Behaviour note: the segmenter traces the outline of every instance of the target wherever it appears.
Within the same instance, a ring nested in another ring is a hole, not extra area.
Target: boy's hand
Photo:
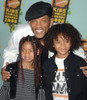
[[[5,81],[11,77],[9,76],[11,76],[9,72],[5,70],[8,64],[7,62],[6,65],[6,66],[1,69],[1,72],[2,80]]]

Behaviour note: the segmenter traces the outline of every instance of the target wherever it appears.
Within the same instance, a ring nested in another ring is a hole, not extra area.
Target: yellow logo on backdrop
[[[14,30],[14,25],[17,24],[18,24],[19,16],[20,8],[21,4],[21,0],[6,0],[5,5],[4,18],[4,20],[3,21],[10,26],[12,32],[13,28]]]
[[[65,23],[68,9],[69,4],[70,0],[52,0],[52,3],[51,3],[53,7],[53,12],[52,16],[54,19],[54,23]]]

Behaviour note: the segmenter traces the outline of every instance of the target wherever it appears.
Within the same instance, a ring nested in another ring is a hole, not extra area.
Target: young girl
[[[40,73],[41,75],[40,68],[40,61],[41,51],[41,47],[39,41],[34,37],[26,36],[28,37],[24,37],[20,40],[19,47],[19,61],[17,62],[12,63],[8,65],[6,70],[10,72],[11,74],[11,76],[9,80],[5,81],[2,87],[1,86],[0,95],[0,100],[36,100],[37,89],[40,84]]]
[[[46,36],[45,43],[48,49],[49,49],[54,52],[55,52],[55,55],[46,61],[43,66],[44,80],[44,85],[46,96],[46,100],[87,100],[87,79],[83,74],[81,69],[79,68],[82,66],[83,66],[87,65],[85,61],[81,57],[77,56],[71,52],[75,50],[80,46],[81,38],[81,36],[79,32],[78,32],[76,28],[74,28],[71,24],[67,24],[65,23],[63,24],[57,24],[53,26],[49,30]]]

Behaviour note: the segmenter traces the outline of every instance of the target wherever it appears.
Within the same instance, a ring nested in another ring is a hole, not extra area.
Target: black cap
[[[51,4],[46,2],[40,1],[38,2],[37,2],[30,6],[30,7],[27,11],[25,17],[26,21],[31,21],[29,20],[35,19],[41,17],[45,15],[48,15],[50,18],[52,15],[52,10],[53,12]]]

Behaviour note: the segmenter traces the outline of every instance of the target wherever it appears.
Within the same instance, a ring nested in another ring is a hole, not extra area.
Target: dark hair
[[[19,64],[18,75],[21,68],[22,76],[22,84],[24,82],[23,79],[24,79],[23,70],[22,62],[21,55],[22,46],[25,42],[29,41],[27,42],[31,42],[33,48],[34,54],[34,79],[35,87],[39,86],[40,82],[41,70],[41,63],[40,65],[41,59],[40,60],[41,56],[41,52],[42,52],[40,43],[38,39],[33,36],[29,36],[29,35],[25,37],[24,37],[20,40],[19,47]],[[39,50],[39,55],[37,55],[37,50]],[[19,78],[19,75],[18,76]]]
[[[73,51],[76,49],[78,49],[80,45],[81,41],[81,35],[77,29],[70,24],[68,23],[64,23],[62,24],[57,24],[52,26],[49,30],[45,36],[45,45],[50,51],[55,52],[55,49],[53,47],[53,39],[56,39],[59,34],[62,34],[64,38],[68,39],[67,38],[67,37],[70,38],[71,42],[71,46],[70,50]]]

